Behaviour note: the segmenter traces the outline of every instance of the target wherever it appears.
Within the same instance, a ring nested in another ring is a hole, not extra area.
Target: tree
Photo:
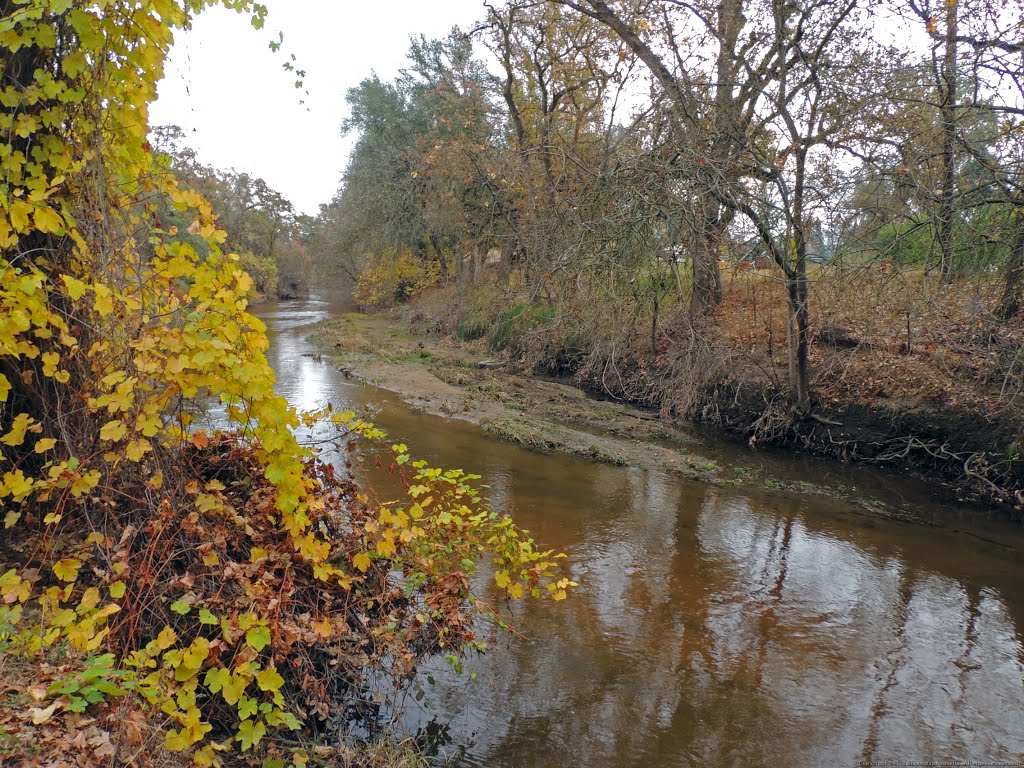
[[[0,473],[5,566],[0,573],[0,649],[34,664],[58,652],[67,672],[49,707],[24,722],[43,726],[64,704],[75,713],[120,697],[147,722],[159,722],[164,747],[210,767],[235,750],[258,762],[307,761],[306,753],[267,742],[330,717],[324,698],[358,704],[369,675],[391,674],[399,687],[425,653],[474,646],[473,618],[490,612],[472,593],[470,577],[481,556],[494,559],[496,585],[511,597],[546,594],[560,601],[572,582],[554,577],[554,562],[506,517],[489,508],[462,470],[443,471],[412,460],[404,444],[382,445],[394,469],[410,482],[405,504],[376,507],[294,436],[299,423],[337,428],[338,440],[384,441],[384,433],[349,412],[330,409],[299,415],[274,390],[264,325],[246,311],[251,280],[221,247],[227,236],[201,194],[180,187],[149,143],[147,114],[172,36],[208,3],[197,0],[112,0],[104,3],[21,0],[0,4],[0,124],[12,138],[0,148],[4,173],[0,186]],[[281,202],[254,183],[236,193],[271,208]],[[219,431],[201,421],[211,402],[220,403],[227,427]],[[165,200],[190,222],[184,233],[161,217]],[[232,0],[223,4],[247,13],[261,27],[264,8]],[[271,249],[267,231],[242,233]]]
[[[702,245],[695,257],[693,314],[698,316],[719,300],[717,264],[734,213],[745,216],[784,275],[788,298],[789,326],[790,392],[794,415],[801,418],[811,411],[809,361],[810,327],[808,303],[807,252],[808,229],[812,225],[810,171],[819,149],[840,144],[848,119],[857,112],[856,95],[849,87],[852,68],[868,58],[853,45],[857,3],[826,0],[804,4],[724,0],[716,3],[623,3],[616,9],[603,0],[554,0],[600,21],[615,31],[643,61],[671,100],[682,128],[675,168],[697,199],[697,227]],[[677,38],[694,24],[714,49],[713,64],[695,56],[684,62]],[[660,29],[664,51],[673,53],[676,67],[673,71],[656,49],[653,34],[644,35],[650,8],[662,8]],[[751,196],[762,188],[770,191],[768,199],[760,202]],[[685,13],[684,21],[674,21],[670,11]]]
[[[668,11],[652,14],[659,6],[653,2],[622,3],[618,9],[603,0],[551,0],[573,9],[606,25],[643,61],[662,88],[690,142],[680,153],[691,164],[695,160],[707,169],[694,190],[696,207],[695,226],[698,244],[693,253],[694,284],[691,302],[691,316],[697,320],[711,312],[723,300],[719,264],[733,210],[705,192],[710,187],[727,187],[739,180],[733,162],[735,142],[744,130],[743,88],[737,93],[738,77],[742,76],[741,57],[746,53],[738,48],[744,18],[742,0],[722,0],[716,3],[667,4],[690,13],[703,28],[703,34],[685,44],[699,46],[706,45],[715,49],[713,74],[707,78],[685,66],[676,39],[676,28]],[[664,41],[664,54],[657,52],[655,38],[659,33]],[[678,66],[674,71],[668,64],[671,55]]]
[[[234,170],[220,170],[201,163],[193,150],[185,142],[185,135],[178,126],[161,126],[153,131],[153,144],[156,151],[165,158],[168,168],[182,187],[196,191],[209,201],[217,218],[217,225],[227,234],[222,248],[243,254],[248,263],[255,265],[257,272],[271,270],[280,274],[280,282],[276,277],[261,287],[261,293],[279,294],[281,298],[290,298],[307,293],[309,267],[297,255],[302,248],[299,242],[299,218],[290,202],[263,180]],[[176,226],[182,231],[189,225],[166,199],[158,214],[165,226]],[[192,243],[204,253],[201,238]]]

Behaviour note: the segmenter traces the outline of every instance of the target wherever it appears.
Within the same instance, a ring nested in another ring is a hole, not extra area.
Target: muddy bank
[[[684,432],[664,425],[655,415],[629,405],[595,399],[578,389],[558,382],[520,375],[500,360],[490,358],[480,345],[456,343],[436,333],[419,331],[392,318],[351,313],[321,324],[311,339],[334,366],[345,373],[397,393],[410,405],[432,414],[461,419],[481,425],[488,434],[534,451],[565,453],[617,466],[663,469],[686,478],[708,482],[726,482],[720,466],[686,449],[693,439]]]
[[[862,478],[842,475],[826,462],[794,471],[785,455],[776,461],[764,450],[750,453],[744,460],[735,449],[723,450],[715,438],[721,434],[721,424],[708,437],[664,423],[658,411],[592,395],[572,385],[520,372],[489,350],[484,341],[460,342],[438,332],[431,323],[411,323],[397,316],[345,313],[319,325],[311,338],[325,360],[348,376],[388,389],[422,412],[479,424],[487,434],[536,452],[568,454],[610,465],[664,470],[681,477],[721,486],[759,488],[796,497],[825,496],[849,502],[867,516],[912,522],[945,524],[943,520],[926,517],[896,500],[882,501],[876,494],[864,493]],[[884,477],[876,485],[886,485]]]
[[[1019,426],[1010,420],[994,419],[964,408],[927,406],[919,403],[886,402],[869,405],[857,402],[821,403],[814,417],[795,423],[789,420],[783,396],[766,386],[740,395],[709,393],[707,398],[717,406],[709,425],[768,448],[789,448],[836,460],[909,471],[933,482],[936,495],[949,500],[974,502],[997,507],[1019,521],[1024,509],[1024,473],[1018,447],[1021,434]]]

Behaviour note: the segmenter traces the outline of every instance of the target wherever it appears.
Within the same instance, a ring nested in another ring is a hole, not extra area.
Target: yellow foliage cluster
[[[301,729],[303,716],[283,694],[289,672],[279,664],[300,644],[324,643],[349,625],[307,611],[285,624],[281,605],[301,578],[324,594],[304,605],[350,604],[349,594],[377,594],[395,568],[428,597],[417,625],[436,621],[440,645],[472,639],[468,631],[450,635],[452,604],[470,600],[468,576],[478,559],[491,554],[501,568],[496,581],[510,597],[548,592],[559,600],[570,581],[556,581],[556,561],[478,497],[462,472],[437,470],[415,462],[409,505],[342,521],[347,497],[292,435],[298,425],[329,419],[343,433],[379,441],[385,435],[349,412],[298,415],[274,392],[263,324],[246,311],[252,280],[220,246],[224,239],[207,202],[160,170],[147,141],[148,113],[173,33],[211,2],[201,0],[16,0],[0,19],[3,79],[0,85],[0,167],[0,498],[4,539],[31,542],[24,564],[0,574],[0,642],[25,654],[42,654],[59,645],[87,654],[113,651],[120,661],[106,692],[136,695],[171,718],[165,747],[190,753],[196,765],[219,765],[230,751],[257,749],[269,732]],[[396,298],[435,279],[435,269],[404,253],[387,263]],[[167,200],[194,219],[188,233],[205,241],[210,253],[203,259],[157,216],[154,199]],[[221,403],[234,435],[228,440],[208,437],[193,421],[211,399]],[[246,0],[224,0],[218,4],[249,13],[255,25],[262,24],[263,8]],[[71,710],[94,701],[65,691],[61,700]],[[227,482],[232,458],[251,467]],[[404,446],[396,446],[392,458],[398,467],[410,461]],[[164,588],[153,575],[178,569]],[[230,598],[216,584],[232,583]],[[392,625],[384,615],[378,632]]]
[[[423,289],[435,283],[440,275],[440,264],[436,261],[418,258],[407,249],[368,255],[369,265],[361,272],[353,295],[359,305],[369,309],[385,308],[404,301]]]
[[[279,271],[275,260],[268,256],[258,256],[250,252],[239,253],[240,266],[251,278],[253,282],[254,300],[272,299],[277,295],[279,280]]]

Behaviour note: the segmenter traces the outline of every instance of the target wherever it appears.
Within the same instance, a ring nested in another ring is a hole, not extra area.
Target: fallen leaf
[[[101,758],[106,757],[113,757],[116,753],[116,749],[112,743],[108,732],[104,731],[100,731],[97,735],[88,740],[89,745],[93,747],[94,755]]]
[[[28,713],[30,716],[33,724],[39,725],[49,720],[55,712],[59,702],[54,702],[49,707],[43,708],[29,708]]]

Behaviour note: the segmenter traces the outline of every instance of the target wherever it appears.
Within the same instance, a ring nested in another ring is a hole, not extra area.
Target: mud
[[[520,375],[492,359],[481,345],[457,343],[435,333],[418,331],[389,317],[351,313],[322,323],[311,339],[340,371],[398,394],[406,402],[422,411],[479,424],[488,434],[538,452],[561,452],[612,465],[662,469],[684,477],[707,482],[725,482],[717,464],[685,449],[694,440],[685,433],[662,424],[656,415],[620,402],[596,399],[568,384]]]

